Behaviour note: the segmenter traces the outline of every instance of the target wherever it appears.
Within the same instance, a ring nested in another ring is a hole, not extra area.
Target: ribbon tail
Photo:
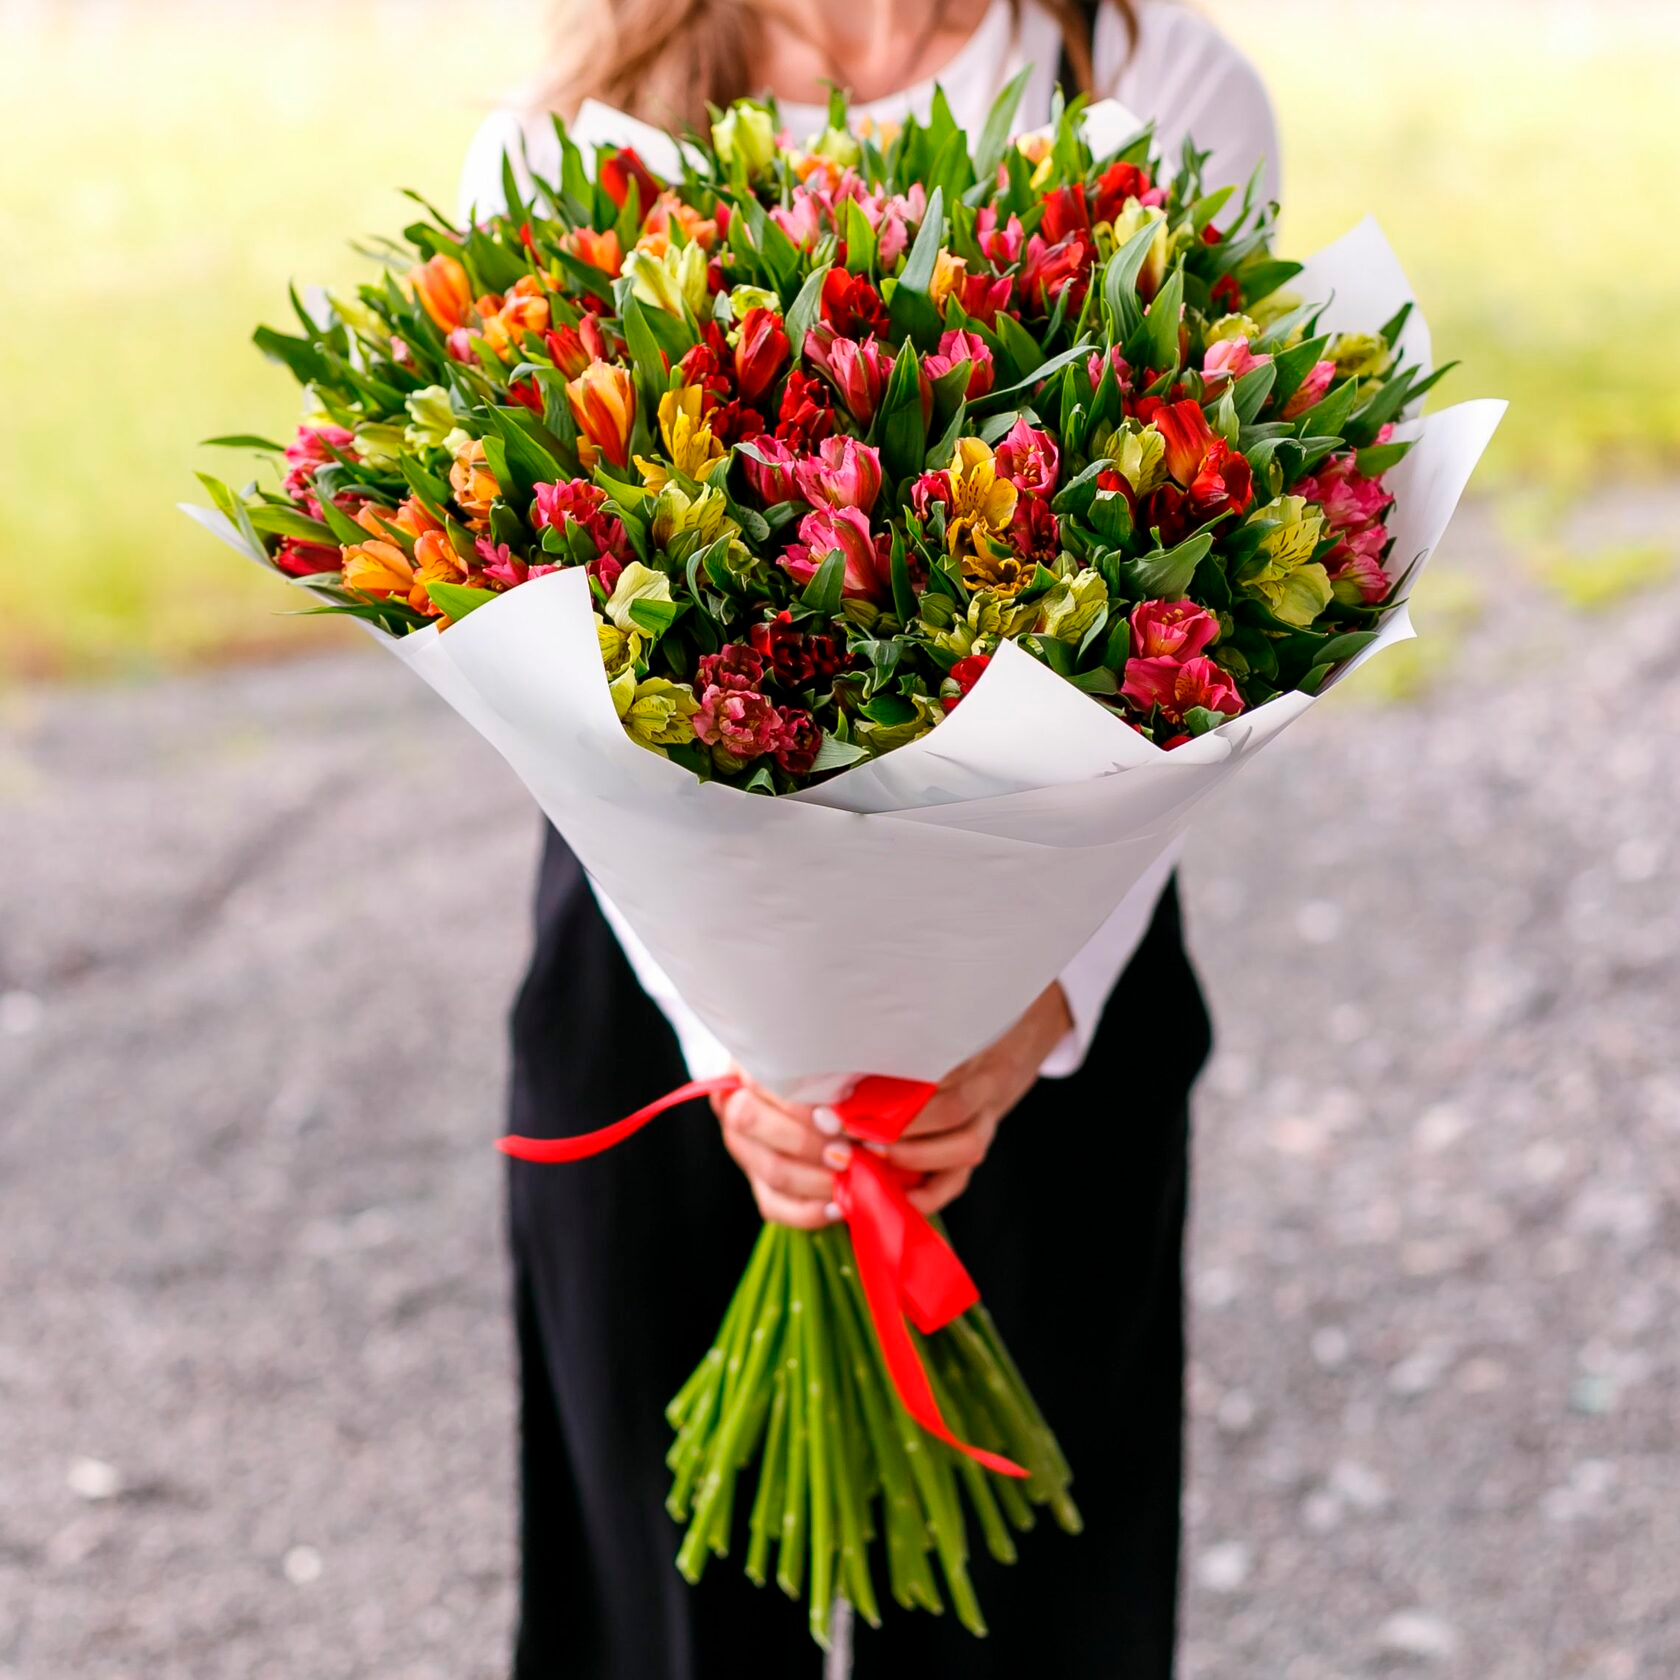
[[[541,1164],[558,1164],[578,1161],[605,1152],[635,1133],[667,1110],[698,1098],[724,1094],[738,1088],[740,1080],[733,1076],[722,1076],[714,1079],[688,1082],[622,1119],[596,1131],[563,1138],[534,1138],[511,1134],[497,1140],[497,1148],[514,1159]]]
[[[889,1376],[905,1409],[923,1429],[985,1468],[1002,1475],[1025,1479],[1030,1472],[1006,1457],[960,1440],[945,1422],[905,1320],[898,1264],[893,1257],[888,1229],[896,1228],[901,1236],[922,1216],[903,1199],[903,1190],[870,1165],[860,1171],[857,1157],[848,1171],[843,1202],[858,1265],[859,1277]],[[973,1287],[952,1254],[951,1259],[969,1290]],[[956,1313],[945,1313],[939,1322],[949,1322]]]

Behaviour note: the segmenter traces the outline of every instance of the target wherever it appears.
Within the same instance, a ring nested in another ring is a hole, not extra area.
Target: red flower
[[[1131,658],[1126,664],[1121,692],[1124,698],[1144,713],[1159,709],[1161,716],[1171,723],[1182,723],[1187,712],[1198,707],[1233,717],[1241,713],[1245,706],[1230,676],[1210,658],[1199,656],[1180,661],[1168,658]]]
[[[1210,289],[1210,300],[1226,313],[1239,313],[1243,306],[1243,295],[1240,284],[1234,273],[1228,273],[1218,279]]]
[[[929,471],[920,475],[911,486],[911,503],[917,515],[925,521],[928,517],[932,505],[938,503],[944,506],[948,514],[952,507],[954,498],[949,472]]]
[[[1218,619],[1210,611],[1188,600],[1172,601],[1157,599],[1139,603],[1130,614],[1132,656],[1139,659],[1190,659],[1202,653],[1219,633]]]
[[[1160,486],[1144,500],[1140,520],[1144,529],[1156,533],[1162,545],[1172,547],[1190,534],[1194,522],[1186,493],[1170,482]]]
[[[1123,209],[1128,199],[1136,199],[1142,202],[1151,194],[1153,183],[1147,171],[1132,163],[1118,161],[1110,166],[1097,180],[1093,219],[1099,222],[1113,222]]]
[[[279,570],[291,576],[300,577],[323,573],[341,571],[342,555],[338,547],[307,542],[297,539],[289,538],[282,541],[272,560]]]
[[[1192,512],[1198,520],[1205,521],[1228,512],[1240,514],[1247,510],[1253,499],[1252,474],[1249,462],[1221,437],[1215,437],[1189,487],[1188,500]]]
[[[948,713],[954,710],[961,700],[969,694],[989,664],[992,656],[984,654],[973,654],[957,660],[950,670],[946,685],[942,685],[941,704]],[[942,692],[951,685],[955,684],[955,692]]]
[[[795,367],[789,374],[783,390],[775,432],[776,437],[797,450],[809,450],[832,433],[834,425],[832,398],[826,385]]]
[[[1059,534],[1058,523],[1047,502],[1038,496],[1022,495],[1018,499],[1008,532],[1009,544],[1024,558],[1037,561],[1048,566],[1055,560],[1059,551]]]
[[[546,331],[543,336],[545,346],[555,366],[569,379],[578,377],[592,361],[608,359],[608,347],[597,318],[592,314],[584,314],[576,328],[566,326]]]
[[[1037,313],[1049,314],[1063,291],[1071,287],[1070,308],[1076,308],[1082,300],[1095,250],[1086,233],[1077,232],[1052,245],[1036,232],[1028,241],[1026,258],[1020,273],[1020,286],[1026,301]]]
[[[764,660],[749,643],[727,643],[718,653],[701,656],[698,662],[698,686],[702,688],[741,691],[758,689],[764,678]]]
[[[1038,230],[1047,242],[1054,244],[1073,234],[1088,234],[1091,225],[1082,183],[1062,187],[1049,195],[1043,200],[1043,211]]]
[[[319,427],[300,426],[292,443],[285,448],[284,457],[290,469],[284,485],[285,493],[294,500],[311,494],[314,474],[318,468],[330,464],[341,454],[355,459],[354,434],[341,427],[330,424]]]
[[[792,775],[803,776],[810,773],[816,756],[822,745],[823,732],[809,712],[797,708],[780,707],[777,714],[780,727],[780,743],[775,750],[776,762],[780,768]]]
[[[782,609],[773,619],[753,625],[749,631],[750,645],[768,667],[775,683],[789,690],[802,689],[816,681],[833,677],[846,667],[847,657],[844,647],[827,633],[803,631],[794,625],[791,612]]]
[[[628,560],[631,552],[626,532],[621,520],[605,511],[607,493],[583,478],[562,482],[540,483],[534,486],[534,503],[531,515],[532,526],[539,530],[551,527],[565,533],[570,525],[582,528],[594,545],[598,555],[609,554],[621,561]]]
[[[832,267],[825,276],[821,289],[820,316],[839,336],[852,339],[886,335],[889,325],[888,311],[876,288],[864,276],[854,275],[841,267]]]
[[[753,440],[753,449],[762,460],[742,451],[741,460],[747,481],[757,495],[768,505],[794,499],[799,494],[794,470],[802,458],[777,436],[767,436]]]
[[[999,312],[1007,308],[1013,289],[1013,280],[1007,276],[991,276],[981,273],[963,275],[954,289],[954,294],[965,312],[973,319],[989,327],[995,325]]]
[[[638,208],[644,215],[652,209],[659,194],[659,183],[646,167],[634,149],[627,147],[600,161],[599,181],[615,205],[622,208],[627,200],[630,181],[635,181],[638,191]]]
[[[730,400],[706,411],[706,419],[718,441],[726,446],[745,439],[754,439],[765,432],[765,420],[758,410],[736,400]]]
[[[857,507],[866,514],[871,512],[883,483],[878,450],[847,435],[825,439],[816,455],[801,460],[794,468],[794,480],[800,494],[814,506]]]
[[[510,399],[540,416],[544,413],[544,401],[540,386],[533,377],[510,384],[508,392]]]
[[[734,352],[734,371],[741,399],[749,403],[756,402],[769,387],[789,355],[789,341],[780,316],[774,309],[755,307],[747,310],[741,322]]]
[[[1188,399],[1161,406],[1153,415],[1151,422],[1165,440],[1165,460],[1169,474],[1178,485],[1187,487],[1193,482],[1214,440],[1214,435],[1199,403]]]
[[[866,426],[879,406],[894,360],[873,336],[860,342],[836,335],[829,329],[818,325],[808,333],[805,342],[806,354],[833,382],[853,419]]]

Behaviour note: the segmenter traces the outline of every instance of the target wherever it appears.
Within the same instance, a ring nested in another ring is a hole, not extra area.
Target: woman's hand
[[[1003,1036],[949,1074],[899,1142],[878,1151],[902,1168],[927,1175],[923,1184],[909,1191],[910,1202],[927,1215],[939,1211],[964,1191],[975,1167],[985,1158],[999,1124],[1036,1080],[1040,1065],[1073,1023],[1061,986],[1053,982]],[[831,1110],[784,1101],[750,1082],[726,1097],[712,1098],[728,1151],[748,1177],[761,1212],[767,1220],[800,1229],[816,1229],[839,1220],[833,1175],[848,1166],[854,1144],[835,1136],[840,1124]]]
[[[925,1214],[937,1213],[965,1190],[974,1169],[985,1159],[1000,1123],[1036,1080],[1041,1064],[1074,1023],[1060,983],[1052,983],[1012,1027],[985,1049],[949,1073],[898,1143],[884,1147],[883,1156],[897,1165],[927,1175],[922,1185],[907,1192],[909,1201]]]
[[[799,1229],[815,1229],[837,1222],[841,1215],[834,1201],[836,1173],[851,1161],[851,1145],[817,1128],[812,1107],[786,1102],[748,1081],[725,1097],[712,1097],[712,1105],[720,1120],[725,1148],[748,1177],[760,1211],[767,1221]]]

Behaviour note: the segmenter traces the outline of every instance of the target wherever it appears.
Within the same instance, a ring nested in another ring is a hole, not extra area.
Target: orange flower
[[[456,554],[444,528],[412,497],[393,512],[366,503],[356,514],[356,522],[370,533],[370,540],[343,548],[343,579],[346,587],[371,596],[403,595],[411,607],[432,617],[439,613],[426,591],[426,583],[436,581],[460,582],[468,569]]]
[[[524,334],[545,332],[550,322],[549,304],[541,281],[531,274],[520,278],[497,307],[487,314],[484,309],[485,300],[481,300],[479,308],[483,317],[482,336],[500,356]]]
[[[644,219],[642,236],[636,242],[635,247],[659,258],[669,248],[671,223],[674,219],[688,240],[709,251],[715,246],[718,230],[716,221],[702,216],[695,208],[682,202],[675,193],[667,192],[660,195]]]
[[[465,443],[456,455],[450,470],[450,482],[457,504],[466,516],[466,522],[470,529],[477,531],[487,529],[490,506],[500,494],[499,485],[486,464],[486,453],[483,442],[475,439]]]
[[[628,463],[629,442],[636,415],[635,389],[630,373],[624,368],[602,361],[592,362],[577,378],[568,382],[566,389],[573,415],[587,439],[600,449],[614,465],[622,467]]]
[[[577,228],[563,238],[562,246],[577,258],[613,277],[617,277],[622,269],[623,253],[616,231],[611,229],[598,233],[588,229]]]
[[[471,301],[471,288],[465,268],[455,257],[440,253],[410,271],[407,277],[428,314],[437,326],[446,333],[464,324]]]

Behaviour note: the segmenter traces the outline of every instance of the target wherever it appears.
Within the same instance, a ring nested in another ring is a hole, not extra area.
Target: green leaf
[[[982,128],[973,157],[976,174],[981,184],[989,184],[995,175],[1010,140],[1015,114],[1032,71],[1032,65],[1025,65],[1001,91],[994,102]]]
[[[927,449],[927,428],[921,404],[919,362],[913,346],[904,344],[893,366],[877,420],[876,433],[880,445],[883,467],[894,481],[902,480],[921,471]]]
[[[812,773],[842,769],[869,756],[867,749],[825,731],[821,745],[812,762]]]
[[[1395,467],[1412,449],[1414,440],[1406,440],[1383,445],[1375,445],[1358,451],[1356,464],[1358,472],[1369,477],[1380,476]]]
[[[792,364],[798,367],[805,336],[819,315],[823,282],[832,264],[825,263],[813,270],[807,278],[786,314],[784,328],[789,341]]]
[[[1314,652],[1311,663],[1314,667],[1338,664],[1352,657],[1376,640],[1379,632],[1374,630],[1348,632],[1334,636],[1323,642]]]
[[[256,449],[282,454],[285,446],[254,434],[233,434],[214,437],[201,440],[201,447],[219,447],[245,449]]]
[[[906,539],[903,532],[895,530],[892,538],[890,554],[891,582],[895,613],[902,625],[909,625],[916,615],[916,600],[907,565]]]
[[[1024,377],[1012,384],[990,392],[973,406],[992,408],[1000,398],[1006,398],[1028,389],[1075,362],[1082,362],[1092,353],[1093,345],[1083,340],[1041,363]],[[1000,322],[1005,318],[1000,315]]]
[[[434,604],[450,619],[457,622],[497,597],[498,592],[439,581],[426,583],[427,594]]]
[[[1275,364],[1269,361],[1244,374],[1235,382],[1230,393],[1239,421],[1246,426],[1256,420],[1273,388],[1277,375]]]
[[[680,603],[643,597],[632,601],[627,612],[634,624],[650,636],[656,639],[664,634],[684,611],[684,606]]]
[[[1137,295],[1137,280],[1156,235],[1156,224],[1151,219],[1114,253],[1105,268],[1102,289],[1104,307],[1107,312],[1111,335],[1122,340],[1129,338],[1143,318],[1141,304]]]
[[[843,551],[835,549],[828,554],[802,593],[801,604],[821,617],[832,618],[838,614],[843,594],[845,571],[845,557]]]
[[[252,558],[264,563],[268,562],[267,550],[254,527],[244,502],[225,484],[211,475],[200,472],[196,475],[217,509],[233,525],[246,545]],[[363,534],[358,530],[358,541]]]
[[[1189,733],[1194,737],[1202,735],[1228,721],[1226,714],[1200,706],[1188,709],[1184,715],[1184,723]]]
[[[869,275],[876,266],[878,245],[877,236],[857,200],[848,198],[846,202],[845,223],[846,267],[849,272],[859,275]]]
[[[1199,563],[1212,547],[1213,538],[1210,532],[1200,532],[1170,549],[1158,550],[1120,565],[1121,576],[1140,599],[1179,599],[1186,593]]]
[[[330,527],[323,521],[317,521],[293,508],[264,504],[247,507],[247,514],[255,530],[317,544],[336,546],[338,540]]]
[[[1179,265],[1168,277],[1147,310],[1145,318],[1145,365],[1150,370],[1176,371],[1179,359],[1180,316],[1183,299],[1184,269]]]
[[[1323,355],[1330,342],[1329,335],[1322,335],[1305,341],[1288,350],[1278,353],[1271,364],[1275,381],[1271,395],[1279,411],[1287,404]]]
[[[1105,666],[1098,666],[1092,670],[1074,675],[1068,679],[1077,688],[1090,695],[1113,695],[1119,691],[1119,683],[1113,670]]]
[[[941,325],[939,313],[929,296],[944,227],[944,194],[937,185],[929,196],[925,213],[907,260],[894,288],[888,311],[893,338],[911,340],[925,348],[937,343]]]
[[[320,502],[324,519],[330,527],[334,538],[340,545],[350,546],[369,541],[369,532],[341,510],[330,496],[322,496]],[[389,510],[379,509],[379,513],[383,514]]]

